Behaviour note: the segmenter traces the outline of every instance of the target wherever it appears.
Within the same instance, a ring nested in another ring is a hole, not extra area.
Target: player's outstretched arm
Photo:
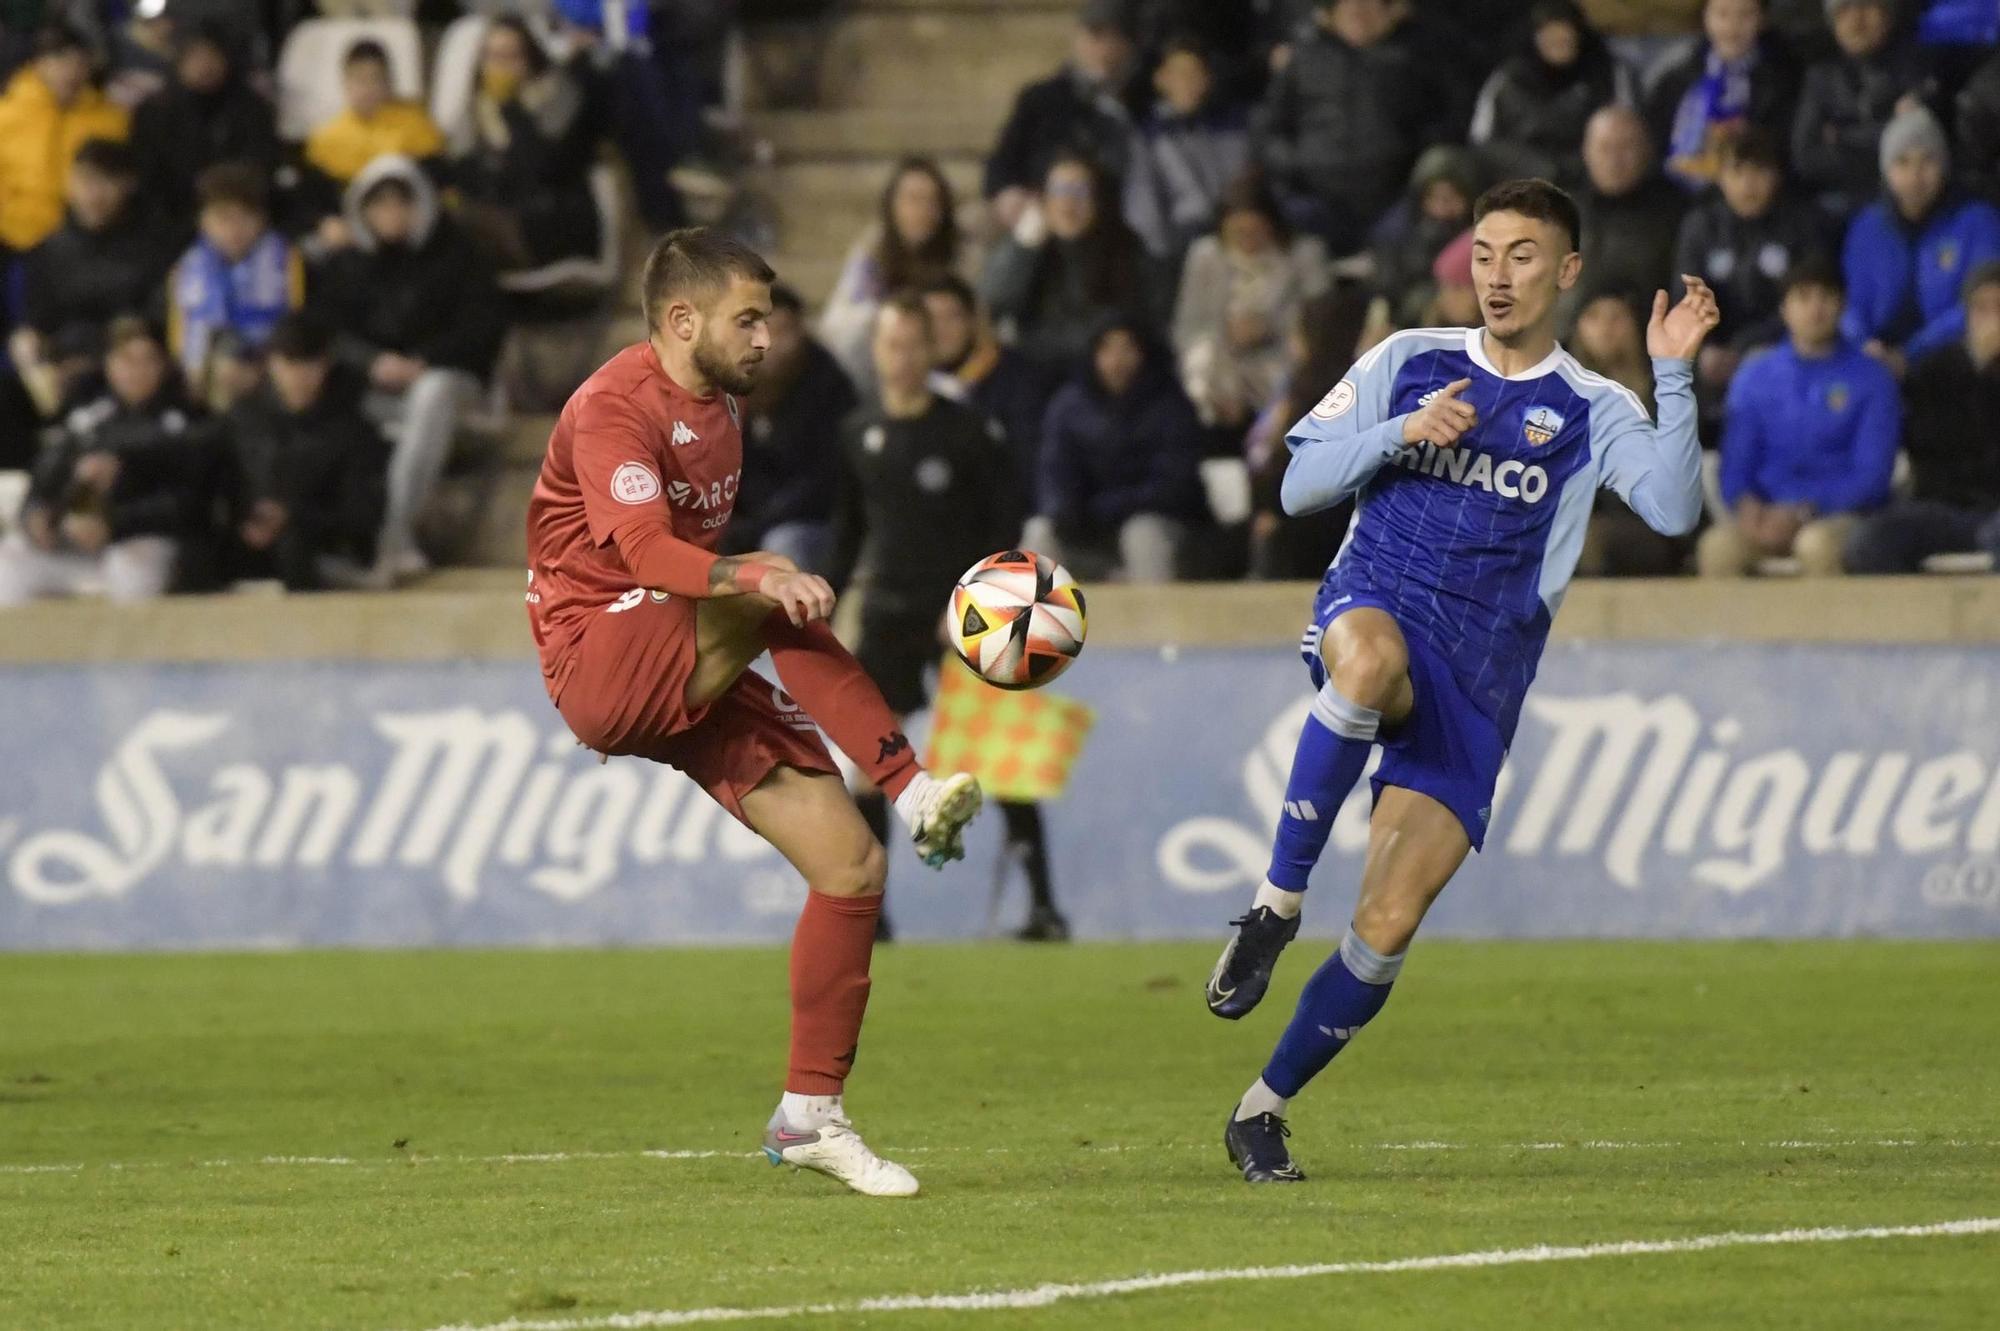
[[[1325,397],[1285,435],[1293,455],[1281,484],[1280,501],[1287,513],[1298,516],[1334,506],[1360,490],[1386,462],[1405,446],[1406,416],[1389,417],[1394,377],[1410,350],[1408,336],[1398,334],[1373,347]]]
[[[1665,535],[1685,535],[1698,524],[1702,509],[1701,460],[1692,364],[1709,332],[1720,322],[1719,308],[1711,290],[1699,277],[1683,276],[1688,294],[1670,310],[1665,291],[1657,291],[1646,340],[1652,361],[1659,420],[1655,427],[1636,406],[1618,400],[1606,403],[1606,437],[1601,446],[1604,486],[1615,491],[1648,526]]]

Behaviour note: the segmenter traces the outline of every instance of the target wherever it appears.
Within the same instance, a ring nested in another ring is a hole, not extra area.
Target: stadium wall
[[[0,734],[10,791],[0,811],[0,945],[16,950],[779,941],[803,891],[784,864],[673,772],[626,759],[602,766],[576,747],[540,691],[516,591],[466,590],[376,597],[190,599],[128,608],[42,605],[6,615],[0,648],[10,719]],[[1492,837],[1437,908],[1436,931],[1466,936],[2000,936],[2000,582],[1923,578],[1888,582],[1583,584],[1566,607],[1496,800]],[[1105,591],[1093,599],[1092,647],[1059,687],[1099,714],[1067,797],[1049,812],[1058,893],[1081,937],[1213,937],[1258,877],[1308,688],[1294,648],[1309,589],[1237,586]],[[995,908],[997,842],[985,827],[964,863],[939,876],[894,856],[891,907],[906,936],[976,937],[1016,919],[1019,889]],[[1365,798],[1342,809],[1319,886],[1345,906],[1365,839]],[[1338,928],[1340,909],[1312,913],[1321,933]]]

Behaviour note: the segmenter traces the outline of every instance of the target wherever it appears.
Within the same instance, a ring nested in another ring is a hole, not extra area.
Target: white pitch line
[[[560,1151],[507,1153],[487,1155],[432,1155],[416,1152],[396,1156],[370,1157],[274,1154],[257,1157],[143,1161],[0,1163],[0,1175],[71,1174],[98,1171],[119,1172],[186,1168],[229,1169],[264,1167],[338,1168],[388,1168],[427,1165],[486,1165],[557,1164],[629,1160],[694,1161],[721,1159],[762,1160],[762,1152],[659,1148],[622,1151]],[[1443,1141],[1329,1143],[1325,1149],[1342,1149],[1361,1153],[1455,1151],[1524,1152],[1737,1149],[1931,1148],[1954,1149],[2000,1149],[2000,1140],[1882,1138],[1753,1141],[1604,1140],[1600,1139],[1499,1143],[1458,1143]],[[950,1157],[970,1155],[1061,1154],[1067,1151],[1100,1154],[1173,1151],[1212,1151],[1212,1142],[1182,1141],[1142,1143],[1106,1143],[1069,1147],[966,1147],[918,1145],[894,1148],[893,1155]]]
[[[1703,1252],[1739,1247],[1833,1243],[1898,1238],[1934,1238],[2000,1233],[2000,1218],[1983,1217],[1918,1225],[1795,1229],[1758,1233],[1720,1233],[1677,1239],[1624,1241],[1570,1246],[1549,1245],[1381,1260],[1256,1267],[1185,1270],[1086,1283],[1047,1283],[1028,1288],[935,1295],[900,1295],[839,1302],[746,1308],[721,1306],[673,1310],[643,1311],[547,1320],[516,1319],[490,1324],[451,1324],[431,1331],[641,1331],[709,1323],[932,1310],[967,1312],[1040,1308],[1071,1300],[1087,1300],[1218,1283],[1500,1267],[1542,1263]]]

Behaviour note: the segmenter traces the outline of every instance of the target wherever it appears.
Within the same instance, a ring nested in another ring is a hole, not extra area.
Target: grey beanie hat
[[[1942,127],[1929,110],[1919,107],[1896,115],[1884,129],[1880,139],[1879,162],[1885,177],[1891,162],[1910,151],[1923,151],[1935,156],[1949,169],[1950,150]]]

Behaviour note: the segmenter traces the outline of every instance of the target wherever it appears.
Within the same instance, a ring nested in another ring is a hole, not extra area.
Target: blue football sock
[[[1318,693],[1302,729],[1291,770],[1268,875],[1270,884],[1288,891],[1304,892],[1310,873],[1326,845],[1335,815],[1362,773],[1380,727],[1381,713],[1348,700],[1329,681]]]
[[[1357,1032],[1381,1010],[1402,967],[1405,954],[1385,957],[1368,946],[1350,928],[1336,953],[1317,970],[1304,987],[1292,1020],[1279,1040],[1262,1075],[1264,1083],[1279,1096],[1289,1100],[1324,1069]]]

